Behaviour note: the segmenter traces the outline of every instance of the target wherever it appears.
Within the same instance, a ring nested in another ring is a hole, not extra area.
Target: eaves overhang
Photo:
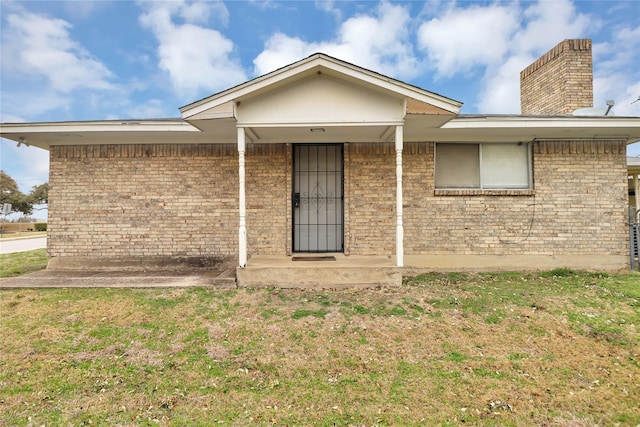
[[[200,142],[206,142],[201,131],[195,127],[179,118],[169,119],[127,120],[85,121],[18,123],[0,123],[0,137],[9,139],[21,144],[47,149],[52,145],[74,145],[119,143],[117,144],[133,143],[137,144],[146,143],[168,143],[180,141],[195,143]]]
[[[457,142],[503,142],[545,140],[621,140],[628,144],[640,141],[640,117],[569,117],[460,115],[444,123],[435,122],[438,116],[407,114],[404,120],[404,141],[415,142]],[[52,145],[131,144],[152,144],[183,143],[188,144],[235,143],[238,122],[232,118],[199,121],[199,128],[179,118],[166,119],[53,122],[25,123],[10,123],[0,124],[0,136],[22,144],[48,149]],[[357,123],[324,123],[327,132],[316,134],[300,124],[282,123],[251,129],[250,124],[246,124],[250,140],[254,142],[376,142],[388,141],[392,134],[391,129],[400,123],[372,123],[362,126]]]
[[[640,117],[602,117],[548,116],[496,115],[460,115],[431,132],[433,140],[450,141],[496,140],[496,141],[548,139],[560,140],[585,139],[609,139],[624,140],[628,145],[640,141]]]

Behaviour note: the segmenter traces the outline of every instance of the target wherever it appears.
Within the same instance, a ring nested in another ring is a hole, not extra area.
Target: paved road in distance
[[[7,240],[4,239],[0,240],[0,254],[29,251],[37,249],[46,248],[47,239],[46,235],[42,237],[28,238],[23,239]]]

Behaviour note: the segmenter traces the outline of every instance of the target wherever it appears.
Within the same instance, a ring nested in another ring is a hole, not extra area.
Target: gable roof
[[[444,110],[452,114],[458,114],[463,103],[383,75],[322,53],[316,53],[306,58],[228,89],[181,107],[182,118],[186,120],[200,113],[220,106],[228,102],[269,89],[273,89],[283,84],[290,84],[296,80],[305,78],[311,75],[323,73],[370,85],[379,89],[416,100]]]
[[[404,142],[466,142],[488,142],[527,141],[538,139],[572,140],[579,139],[618,139],[630,144],[640,140],[640,117],[525,116],[521,115],[459,115],[460,102],[317,52],[302,60],[180,108],[183,117],[172,119],[115,120],[39,123],[0,123],[0,136],[13,140],[21,144],[37,146],[46,149],[53,145],[179,143],[190,144],[237,143],[237,128],[244,128],[250,142],[298,143],[309,142],[384,142],[393,140],[393,126],[404,125]],[[289,119],[287,113],[294,115],[309,105],[325,108],[319,112],[313,110],[301,119]],[[385,116],[361,113],[374,104],[378,112],[392,112]],[[273,107],[282,96],[290,103],[278,111]],[[257,121],[253,107],[263,107]],[[338,99],[334,106],[334,100],[325,88],[331,89]],[[389,104],[386,110],[378,105],[376,100]],[[323,128],[321,133],[312,133],[314,128]]]

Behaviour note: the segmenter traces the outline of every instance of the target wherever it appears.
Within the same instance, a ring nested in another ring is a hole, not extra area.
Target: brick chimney
[[[521,111],[522,115],[571,115],[576,109],[589,107],[593,106],[592,42],[589,39],[566,39],[520,72]]]

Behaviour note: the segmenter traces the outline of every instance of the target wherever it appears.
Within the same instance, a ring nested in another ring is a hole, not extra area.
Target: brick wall
[[[521,72],[520,76],[521,98],[521,113],[527,115],[570,115],[578,108],[593,107],[593,88],[591,39],[575,39],[573,40],[564,40]]]
[[[248,144],[245,159],[247,227],[247,238],[249,255],[282,255],[287,253],[288,236],[290,236],[291,222],[290,198],[291,184],[287,177],[291,174],[290,161],[291,146],[287,144]],[[238,220],[236,212],[236,224]]]
[[[238,204],[237,154],[235,145],[181,145],[177,144],[157,145],[136,145],[52,146],[50,153],[49,254],[54,257],[77,256],[110,257],[133,256],[199,257],[237,254]]]
[[[199,257],[237,254],[238,205],[237,154],[235,145],[175,145],[56,146],[51,148],[49,223],[49,251],[51,256],[90,256],[99,257],[136,256]],[[533,145],[534,191],[488,192],[465,191],[441,196],[434,188],[433,143],[406,143],[403,155],[405,253],[419,255],[627,255],[627,232],[625,210],[627,188],[625,146],[623,142],[599,141],[540,141]],[[393,144],[352,144],[345,145],[345,252],[354,255],[395,253],[395,152]],[[283,144],[249,144],[246,157],[248,249],[251,255],[283,255],[291,251],[291,146]]]
[[[395,254],[395,243],[396,221],[395,213],[396,197],[395,152],[394,144],[390,143],[381,144],[377,143],[356,143],[348,145],[348,163],[345,159],[345,175],[348,175],[348,186],[345,184],[345,211],[345,220],[348,214],[348,221],[345,225],[345,244],[353,255],[386,254]]]
[[[345,233],[345,253],[356,255],[377,254],[393,254],[395,246],[395,150],[393,144],[352,143],[344,146],[344,187],[345,209],[344,215]],[[291,252],[291,199],[292,177],[291,144],[249,144],[246,157],[247,193],[247,228],[249,253],[259,255],[281,255]]]
[[[589,141],[534,142],[533,152],[534,174],[534,192],[507,191],[498,196],[496,191],[485,192],[461,191],[458,195],[435,196],[433,169],[433,143],[407,144],[404,155],[404,213],[405,253],[420,255],[573,255],[627,255],[627,229],[625,220],[626,182],[625,146],[623,142]]]

